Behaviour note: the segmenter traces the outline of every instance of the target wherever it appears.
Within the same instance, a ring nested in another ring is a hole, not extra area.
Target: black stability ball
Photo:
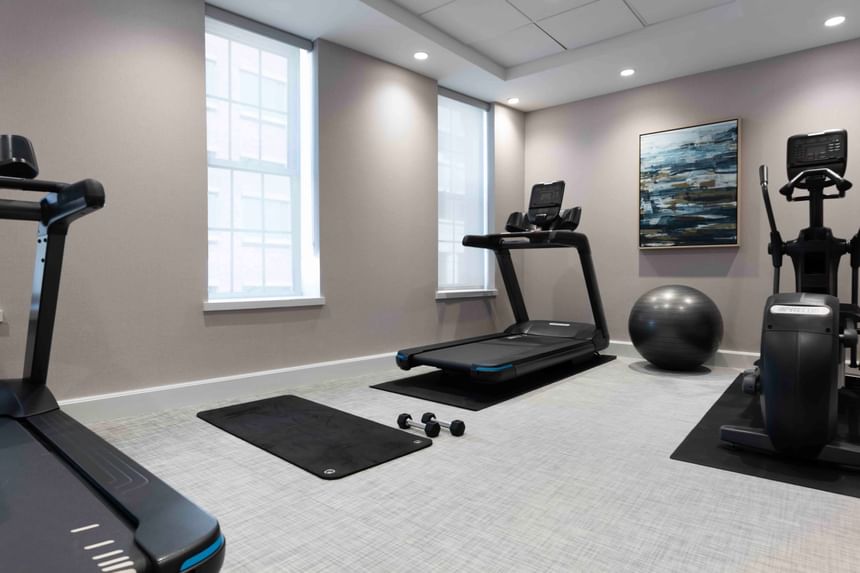
[[[671,370],[693,370],[711,358],[719,347],[723,333],[723,322],[719,309],[709,297],[697,289],[682,285],[666,285],[654,289],[641,296],[634,305],[629,317],[628,326],[630,338],[637,351],[647,360],[660,368]]]

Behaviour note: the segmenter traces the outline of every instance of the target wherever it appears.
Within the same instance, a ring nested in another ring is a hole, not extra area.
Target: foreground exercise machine
[[[494,250],[513,311],[516,323],[499,333],[401,350],[396,354],[396,364],[405,371],[419,365],[433,366],[446,371],[469,374],[475,380],[494,382],[504,381],[565,362],[590,360],[608,346],[609,337],[587,236],[575,231],[580,221],[581,209],[577,207],[561,211],[565,182],[536,184],[532,189],[528,212],[511,214],[506,225],[507,234],[465,235],[462,245]],[[515,249],[542,249],[546,248],[576,248],[580,259],[594,324],[565,321],[530,320],[509,252]]]
[[[721,427],[721,439],[731,444],[761,451],[843,465],[860,466],[860,445],[836,441],[840,392],[851,392],[860,386],[860,379],[845,375],[845,352],[850,348],[851,366],[856,367],[857,350],[858,297],[858,269],[860,265],[860,232],[849,241],[834,237],[831,230],[823,225],[823,204],[825,199],[842,199],[852,184],[844,178],[847,162],[847,132],[842,129],[805,135],[795,135],[788,140],[787,162],[789,182],[779,190],[788,201],[805,201],[809,203],[809,227],[801,230],[797,239],[784,242],[776,226],[768,191],[767,166],[760,166],[760,181],[770,228],[769,250],[774,268],[773,293],[767,300],[762,328],[761,355],[757,368],[744,372],[743,388],[746,393],[759,395],[765,428],[726,426]],[[851,304],[841,304],[837,297],[838,267],[841,257],[850,254],[851,280]],[[780,269],[784,255],[791,257],[795,271],[795,293],[779,293]],[[824,193],[829,187],[835,187],[836,193]],[[807,190],[803,196],[797,190]]]
[[[0,199],[0,219],[38,222],[33,289],[23,378],[0,381],[0,571],[62,571],[66,573],[92,573],[98,571],[114,573],[214,573],[222,567],[225,543],[217,521],[124,454],[60,410],[46,384],[66,234],[72,222],[104,206],[105,195],[101,184],[91,179],[71,184],[37,180],[38,168],[32,146],[25,137],[1,135],[0,140],[0,188],[45,193],[40,201]],[[98,360],[99,351],[83,359]]]

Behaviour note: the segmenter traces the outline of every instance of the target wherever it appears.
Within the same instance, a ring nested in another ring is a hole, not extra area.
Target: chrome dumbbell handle
[[[408,413],[403,413],[398,416],[397,425],[402,429],[414,428],[423,430],[428,437],[435,437],[439,435],[440,431],[440,424],[435,421],[429,421],[422,423],[414,421]]]
[[[422,415],[421,422],[427,423],[436,422],[442,427],[448,429],[453,436],[462,436],[465,432],[465,423],[460,420],[455,420],[448,422],[437,420],[434,413],[430,412],[427,412]]]

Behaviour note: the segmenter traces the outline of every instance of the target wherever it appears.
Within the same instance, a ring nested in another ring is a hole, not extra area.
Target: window
[[[484,108],[440,95],[438,99],[438,289],[440,298],[455,291],[486,291],[492,289],[490,252],[484,249],[468,248],[461,245],[465,234],[484,234],[489,232],[488,149],[488,111]]]
[[[205,34],[208,189],[208,302],[269,299],[316,299],[320,296],[314,181],[312,170],[311,52],[211,17],[207,17]]]

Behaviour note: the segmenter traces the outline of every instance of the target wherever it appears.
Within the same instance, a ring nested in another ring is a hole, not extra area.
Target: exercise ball
[[[693,370],[711,358],[719,347],[723,333],[723,322],[719,309],[709,297],[697,289],[682,285],[665,285],[647,292],[636,301],[630,314],[628,324],[630,338],[637,351],[647,360],[659,368],[670,370]]]

